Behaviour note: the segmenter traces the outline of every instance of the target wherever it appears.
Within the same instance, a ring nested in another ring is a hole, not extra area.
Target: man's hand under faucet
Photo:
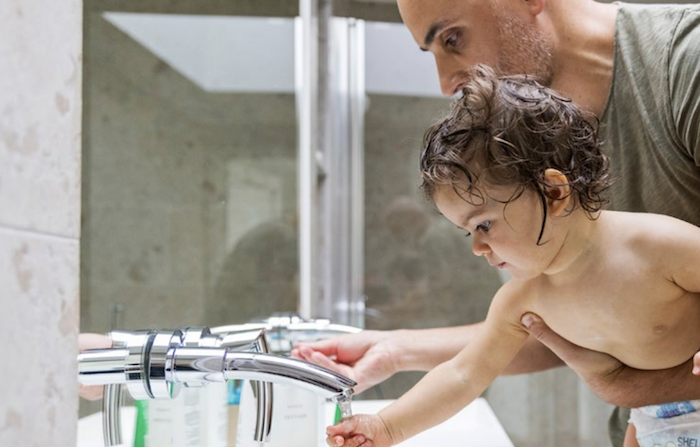
[[[365,330],[354,334],[346,334],[314,342],[297,343],[291,353],[292,357],[310,362],[334,371],[358,382],[354,392],[359,393],[389,378],[398,371],[394,358],[401,353],[396,353],[391,340],[391,332]]]

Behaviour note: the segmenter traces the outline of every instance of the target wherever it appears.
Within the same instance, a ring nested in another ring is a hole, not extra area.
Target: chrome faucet
[[[112,334],[115,344],[114,348],[83,351],[78,357],[80,382],[87,385],[106,385],[103,420],[106,446],[121,444],[119,413],[121,386],[125,386],[134,399],[164,399],[176,397],[182,386],[202,386],[210,382],[222,382],[234,379],[251,379],[257,400],[257,419],[255,441],[265,442],[269,433],[272,413],[272,382],[291,384],[313,391],[325,397],[339,402],[351,399],[355,382],[330,370],[298,360],[268,353],[263,330],[245,330],[222,334],[213,334],[205,327],[163,331],[116,332]]]
[[[271,352],[286,354],[290,352],[295,342],[305,342],[319,340],[343,334],[360,332],[361,328],[333,323],[328,319],[317,318],[313,319],[302,317],[295,313],[290,312],[274,313],[268,318],[253,321],[249,323],[216,327],[211,329],[212,334],[220,334],[225,338],[230,334],[258,330],[264,330]]]

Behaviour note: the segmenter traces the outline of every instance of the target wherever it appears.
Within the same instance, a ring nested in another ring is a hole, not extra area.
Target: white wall
[[[75,356],[77,352],[79,301],[80,180],[82,4],[80,0],[49,2],[42,0],[1,0],[0,5],[0,152],[0,344],[2,359],[0,366],[0,446],[74,446],[78,405]]]

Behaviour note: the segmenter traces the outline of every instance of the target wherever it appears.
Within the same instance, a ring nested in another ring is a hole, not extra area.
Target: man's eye
[[[449,36],[445,39],[445,46],[454,48],[454,47],[458,46],[459,42],[460,33],[456,32],[449,34]]]

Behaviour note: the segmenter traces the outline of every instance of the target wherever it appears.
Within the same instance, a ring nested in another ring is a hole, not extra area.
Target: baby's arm
[[[688,292],[700,293],[700,228],[685,222],[675,219],[667,219],[668,228],[664,228],[654,234],[659,257],[663,261],[666,277]]]
[[[454,415],[480,395],[512,360],[523,345],[529,334],[522,325],[520,318],[523,312],[523,289],[512,280],[501,288],[492,302],[484,327],[473,340],[452,359],[439,365],[427,374],[420,382],[394,403],[379,413],[378,418],[370,418],[366,427],[353,421],[345,421],[327,430],[332,445],[354,445],[357,439],[369,439],[374,447],[382,447],[395,444],[436,425]],[[339,442],[341,436],[350,442],[343,444]],[[379,433],[384,440],[372,438]],[[357,416],[352,419],[365,417]]]

